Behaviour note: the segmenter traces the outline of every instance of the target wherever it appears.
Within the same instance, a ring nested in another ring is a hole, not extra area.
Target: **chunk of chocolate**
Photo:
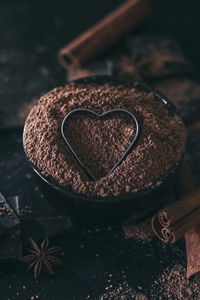
[[[19,225],[13,227],[11,231],[8,231],[8,234],[1,237],[0,240],[0,262],[15,261],[19,260],[21,258],[22,254],[22,247],[21,230]],[[19,220],[16,215],[19,211],[18,198],[18,196],[13,196],[15,197],[8,198],[9,205],[6,201],[8,207],[9,207],[11,211],[13,209],[15,216],[18,220],[19,223]],[[6,200],[3,197],[4,201]]]
[[[25,245],[29,239],[29,237],[36,241],[41,240],[47,237],[53,237],[60,234],[64,233],[68,231],[72,228],[71,220],[67,217],[61,216],[54,217],[42,218],[30,218],[24,219],[22,220],[23,240]]]
[[[5,199],[1,193],[0,194],[0,237],[1,237],[7,234],[11,234],[12,232],[16,231],[16,228],[18,228],[20,224],[20,221],[14,211]]]
[[[19,197],[17,196],[12,196],[14,197],[10,197],[6,200],[8,200],[8,202],[13,209],[14,211],[17,215],[18,217],[20,214],[19,199]]]
[[[54,216],[42,218],[37,218],[32,216],[28,214],[24,214],[24,210],[28,207],[27,206],[22,204],[23,203],[23,199],[18,197],[19,196],[15,196],[8,199],[9,203],[20,218],[21,222],[21,224],[23,239],[25,245],[31,236],[35,241],[41,240],[47,237],[53,237],[57,235],[61,234],[71,229],[72,228],[72,224],[70,219],[66,216]]]
[[[128,48],[129,55],[123,55],[119,61],[119,65],[118,72],[121,75],[125,75],[139,79],[162,78],[171,76],[180,75],[191,73],[194,69],[192,65],[184,55],[181,49],[177,43],[173,39],[166,37],[163,38],[159,36],[146,34],[135,37],[131,35],[125,42],[127,50]]]

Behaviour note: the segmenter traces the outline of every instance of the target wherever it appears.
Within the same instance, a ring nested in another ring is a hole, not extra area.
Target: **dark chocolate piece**
[[[158,78],[162,78],[171,76],[180,75],[191,73],[194,69],[192,65],[184,55],[181,49],[178,44],[174,40],[170,38],[151,35],[147,34],[148,35],[141,35],[137,37],[133,36],[129,37],[125,42],[126,46],[130,53],[128,56],[124,56],[119,62],[119,69],[118,73],[122,75],[134,76],[134,74],[141,79]]]
[[[22,222],[23,234],[23,238],[24,244],[28,244],[27,243],[30,237],[36,241],[41,240],[47,237],[53,237],[59,234],[60,234],[64,233],[68,231],[72,228],[72,224],[69,218],[68,217],[60,216],[56,216],[58,217],[41,218],[27,219],[23,219]]]
[[[11,233],[5,236],[1,237],[0,242],[0,262],[15,261],[20,260],[22,255],[22,248],[21,231],[19,227],[17,226]],[[10,205],[16,214],[18,214],[19,210],[18,200],[18,196],[14,196],[7,199]]]
[[[38,218],[34,218],[34,219],[22,217],[21,223],[21,227],[22,231],[17,226],[11,234],[1,237],[0,242],[0,262],[12,261],[16,261],[21,259],[22,253],[22,243],[25,247],[28,243],[30,236],[37,241],[44,239],[46,237],[52,237],[62,233],[66,232],[71,229],[72,225],[70,220],[68,217],[60,216],[54,216],[56,217]],[[19,196],[15,196],[8,198],[9,205],[18,216],[21,216],[21,209],[19,206]]]
[[[5,199],[1,193],[0,194],[0,237],[5,236],[3,235],[9,234],[17,230],[15,229],[18,228],[20,224],[20,221],[14,211]]]
[[[20,220],[21,218],[23,239],[25,243],[26,244],[30,236],[36,241],[44,239],[46,237],[53,237],[53,236],[61,234],[71,229],[72,225],[71,220],[66,216],[55,216],[43,218],[39,218],[31,217],[24,215],[24,207],[20,205],[19,207],[19,205],[22,201],[22,199],[17,196],[13,196],[15,197],[8,198],[9,203],[20,218]]]
[[[19,197],[18,196],[14,196],[12,197],[8,197],[8,199],[7,199],[10,205],[13,209],[14,211],[17,215],[18,217],[20,214],[19,199]]]

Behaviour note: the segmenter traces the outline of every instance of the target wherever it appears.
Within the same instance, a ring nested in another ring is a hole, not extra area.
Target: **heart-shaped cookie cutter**
[[[129,153],[132,149],[138,138],[139,134],[139,124],[135,116],[130,112],[124,109],[112,109],[105,112],[101,114],[99,114],[92,110],[84,108],[79,108],[74,110],[73,110],[66,115],[62,121],[61,130],[62,135],[68,147],[78,162],[82,169],[83,169],[90,179],[95,181],[98,180],[88,169],[80,159],[70,144],[66,137],[64,133],[64,127],[66,122],[72,115],[77,114],[82,112],[87,113],[89,113],[99,118],[102,118],[109,114],[114,113],[120,112],[125,113],[131,116],[135,123],[136,128],[136,132],[134,137],[130,144],[124,153],[118,161],[112,168],[109,172],[105,177],[107,176],[115,170],[121,163]]]

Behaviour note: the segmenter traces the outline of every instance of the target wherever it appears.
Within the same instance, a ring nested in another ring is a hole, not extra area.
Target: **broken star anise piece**
[[[40,274],[43,271],[49,274],[54,275],[55,273],[53,267],[62,264],[62,261],[56,257],[51,254],[58,252],[61,248],[57,247],[48,248],[49,244],[49,241],[47,237],[41,244],[39,248],[38,244],[30,238],[31,249],[28,250],[30,254],[22,258],[22,261],[30,263],[30,264],[28,268],[29,271],[32,267],[34,272],[34,277],[37,278]]]

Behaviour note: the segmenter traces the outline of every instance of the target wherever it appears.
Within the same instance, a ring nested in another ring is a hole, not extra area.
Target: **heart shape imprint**
[[[104,119],[109,115],[119,113],[117,114],[122,113],[128,115],[134,122],[135,133],[134,135],[128,143],[125,150],[123,150],[123,153],[118,160],[105,176],[103,177],[107,176],[115,170],[121,163],[132,149],[138,138],[139,132],[139,125],[137,120],[135,116],[130,112],[124,109],[112,109],[108,111],[101,114],[99,114],[94,111],[87,109],[83,108],[79,108],[72,111],[67,114],[62,121],[61,130],[62,135],[68,147],[76,159],[79,164],[86,173],[90,179],[95,181],[98,180],[96,176],[88,169],[83,162],[83,159],[80,158],[80,154],[78,155],[74,148],[69,140],[66,136],[65,132],[65,128],[66,124],[73,115],[76,115],[84,113],[89,114],[94,117],[100,119]],[[68,131],[71,135],[73,137],[74,128],[74,124]],[[87,136],[83,136],[83,137],[88,145],[89,140]],[[87,135],[92,135],[92,130],[87,130]],[[78,138],[75,144],[77,146],[80,142],[80,138]],[[99,160],[97,157],[96,161],[94,158],[95,163],[99,165]],[[83,130],[82,123],[79,131],[79,129],[78,128],[79,135],[81,130]],[[116,133],[117,131],[119,136],[120,132],[119,134],[120,131],[119,128],[116,128]],[[116,151],[115,150],[115,145],[113,145],[112,150]],[[91,148],[87,153],[89,155],[91,152]],[[79,116],[77,121],[79,122],[80,120],[80,116]],[[109,145],[109,141],[107,139],[106,143]],[[112,153],[110,153],[111,157],[113,157]],[[97,137],[97,142],[99,142],[98,138]],[[106,151],[110,151],[111,149],[110,149]]]

